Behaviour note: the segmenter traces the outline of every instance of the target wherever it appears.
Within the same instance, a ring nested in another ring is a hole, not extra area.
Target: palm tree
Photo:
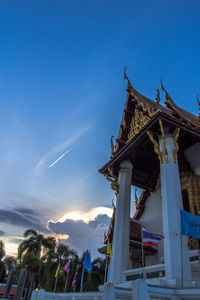
[[[52,250],[53,249],[54,251],[56,244],[56,242],[54,237],[49,237],[45,238],[43,235],[32,229],[29,229],[24,232],[24,234],[25,240],[19,245],[18,252],[18,257],[21,261],[21,259],[24,253],[29,252],[31,252],[39,258],[41,257],[42,249],[43,247],[45,253],[46,250],[47,252],[51,249]]]
[[[4,261],[3,263],[2,259],[5,255],[5,246],[3,241],[0,241],[0,282],[5,282],[6,271]]]
[[[4,262],[4,263],[7,273],[8,274],[12,268],[16,266],[16,258],[13,256],[5,256],[3,260]]]

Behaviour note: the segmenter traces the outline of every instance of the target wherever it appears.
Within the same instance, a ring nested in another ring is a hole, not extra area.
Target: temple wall
[[[158,184],[154,192],[152,192],[146,201],[145,208],[144,212],[140,219],[140,221],[150,232],[158,234],[162,234],[163,233],[162,224],[162,212],[161,199],[161,195],[160,184]],[[164,253],[163,246],[163,241],[159,242],[158,252],[156,255],[150,256],[146,256],[146,266],[157,264],[159,264],[163,262]]]

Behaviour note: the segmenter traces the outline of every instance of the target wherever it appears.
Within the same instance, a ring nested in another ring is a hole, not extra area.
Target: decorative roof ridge
[[[186,121],[190,123],[194,126],[200,128],[200,122],[198,117],[192,113],[175,104],[175,103],[169,95],[165,88],[164,87],[162,81],[164,80],[161,80],[161,87],[164,92],[165,92],[165,101],[166,107],[168,107],[172,109],[174,111],[182,118]]]
[[[154,116],[159,108],[163,109],[164,111],[165,107],[159,103],[159,106],[158,103],[160,99],[158,100],[159,95],[159,91],[157,88],[157,95],[156,102],[153,100],[143,95],[136,90],[131,83],[126,73],[127,65],[124,69],[124,80],[125,78],[128,82],[127,87],[128,96],[130,95],[136,100],[139,106],[141,106],[144,112],[147,112],[148,116],[150,117]],[[127,104],[128,100],[127,102],[126,100],[126,106]]]

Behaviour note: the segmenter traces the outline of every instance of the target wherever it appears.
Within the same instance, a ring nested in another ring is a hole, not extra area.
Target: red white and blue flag
[[[76,272],[72,282],[72,287],[76,284],[77,274],[77,270]]]
[[[69,273],[69,269],[71,261],[71,256],[63,268],[67,273]]]
[[[164,236],[156,234],[150,233],[143,225],[142,228],[142,240],[143,246],[158,246],[158,242],[162,239],[164,238]]]

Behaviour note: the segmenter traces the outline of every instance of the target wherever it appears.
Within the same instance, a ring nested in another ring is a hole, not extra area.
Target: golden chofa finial
[[[199,108],[200,111],[200,104],[199,95],[197,95],[197,101]],[[199,114],[199,122],[200,120],[200,112]]]
[[[113,137],[115,136],[111,136],[111,159],[114,155],[114,150]]]
[[[159,89],[156,89],[157,93],[156,98],[156,108],[158,111],[160,100],[160,94]]]
[[[130,89],[131,87],[131,83],[126,73],[127,66],[125,66],[124,69],[124,80],[125,78],[128,82],[127,89]]]
[[[164,87],[163,84],[163,79],[161,79],[161,87],[162,89],[165,93],[165,101],[166,99],[165,104],[170,104],[168,103],[172,101],[170,101],[171,99],[168,93]]]
[[[135,189],[135,205],[137,210],[139,207],[139,201],[137,195],[137,191],[136,193],[137,189]]]

